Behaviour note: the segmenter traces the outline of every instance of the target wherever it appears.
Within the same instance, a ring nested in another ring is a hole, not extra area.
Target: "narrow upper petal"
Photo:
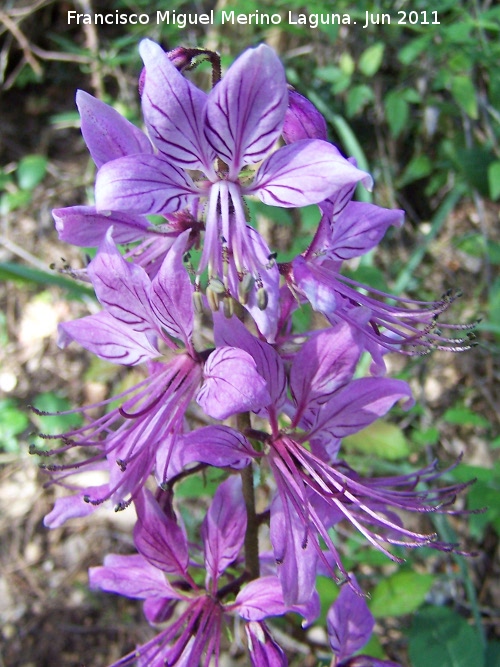
[[[305,418],[311,421],[313,425],[310,430],[311,434],[323,435],[329,437],[341,438],[359,431],[372,423],[385,414],[398,400],[405,400],[406,407],[411,407],[413,400],[410,386],[402,380],[374,377],[367,377],[354,380],[336,393],[319,411],[312,414],[305,414]]]
[[[148,294],[150,286],[150,280],[143,268],[138,265],[125,261],[113,242],[111,229],[99,246],[99,251],[88,267],[88,272],[99,301],[112,316],[135,331],[141,332],[152,331],[156,328],[153,314],[149,302]]]
[[[201,532],[205,551],[206,587],[211,579],[215,586],[220,576],[231,563],[236,560],[244,544],[247,521],[245,503],[242,492],[241,476],[232,475],[218,487],[201,528]]]
[[[333,145],[323,141],[306,139],[282,147],[265,160],[258,170],[255,180],[251,187],[243,190],[248,194],[255,194],[266,204],[283,207],[300,207],[320,202],[326,199],[339,189],[362,181],[366,187],[371,187],[372,180],[369,174],[360,170],[343,157]]]
[[[135,331],[128,326],[117,320],[104,310],[102,312],[75,320],[60,324],[58,342],[59,347],[64,348],[72,341],[79,343],[86,349],[100,358],[113,363],[124,365],[136,365],[160,356],[158,351],[147,334]]]
[[[230,167],[230,177],[235,178],[244,164],[253,164],[263,159],[280,135],[287,106],[288,91],[283,66],[274,51],[265,44],[245,51],[234,63],[223,78],[210,93],[206,108],[205,133],[208,140],[215,151]]]
[[[342,588],[339,595],[329,610],[327,616],[327,626],[330,645],[339,660],[343,660],[362,648],[370,638],[374,625],[374,619],[361,592],[354,590],[352,586],[356,583],[352,575],[353,584],[345,584]]]
[[[195,86],[178,71],[160,45],[146,39],[141,42],[139,49],[145,65],[146,78],[142,96],[142,105],[144,117],[151,139],[160,151],[177,165],[191,169],[202,169],[209,175],[213,169],[212,164],[215,156],[203,133],[203,114],[207,95]]]
[[[146,217],[129,215],[125,213],[106,215],[99,214],[93,206],[72,206],[63,208],[54,209],[52,213],[60,240],[75,245],[83,247],[97,247],[109,229],[113,225],[113,238],[116,243],[129,243],[143,239],[148,233],[152,226]]]
[[[151,284],[150,298],[153,311],[160,323],[170,335],[183,341],[186,347],[190,348],[194,317],[192,296],[193,288],[187,272],[183,264],[183,254],[190,231],[186,230],[176,240],[168,252],[157,274]]]
[[[186,573],[189,561],[188,546],[183,532],[176,520],[172,508],[168,506],[164,512],[149,490],[145,490],[134,499],[138,518],[134,531],[134,541],[138,550],[145,559],[155,567],[168,573],[183,577]]]
[[[103,165],[97,174],[95,190],[96,207],[98,211],[125,211],[132,214],[163,214],[184,209],[201,194],[187,173],[158,156],[154,155],[141,154],[135,156],[119,158]]]
[[[350,201],[340,215],[331,218],[331,236],[326,248],[329,257],[338,260],[344,260],[363,255],[373,248],[378,245],[388,228],[393,225],[400,227],[403,223],[404,211],[396,209],[387,209],[368,203]]]
[[[76,101],[81,117],[81,131],[91,155],[96,165],[100,167],[107,162],[125,156],[140,153],[153,153],[153,148],[148,138],[143,132],[110,106],[79,89],[76,96]]]
[[[256,456],[255,452],[248,441],[242,433],[227,426],[219,425],[211,425],[190,432],[182,437],[180,458],[181,466],[185,466],[193,462],[202,462],[216,467],[241,469],[249,465]]]
[[[120,594],[132,598],[145,599],[153,597],[183,599],[180,595],[173,589],[161,571],[152,565],[142,555],[126,555],[110,554],[105,557],[103,566],[90,568],[89,572],[90,588]]]

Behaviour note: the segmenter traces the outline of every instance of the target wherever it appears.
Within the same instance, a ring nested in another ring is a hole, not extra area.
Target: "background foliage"
[[[455,320],[468,321],[482,315],[477,348],[461,356],[439,353],[406,364],[394,359],[391,370],[412,382],[419,405],[391,422],[381,422],[345,443],[349,455],[360,469],[380,474],[402,472],[437,455],[447,463],[463,452],[464,464],[449,473],[450,481],[478,478],[465,503],[468,509],[487,507],[486,513],[434,518],[434,530],[478,555],[469,559],[421,551],[407,555],[407,564],[397,567],[346,535],[348,563],[373,591],[370,603],[380,637],[366,649],[413,667],[493,667],[500,663],[499,591],[500,477],[499,449],[500,239],[500,6],[486,0],[443,0],[438,7],[427,0],[388,2],[349,1],[241,0],[236,11],[245,14],[281,13],[281,25],[220,25],[221,10],[236,9],[229,3],[169,1],[167,9],[192,15],[215,9],[214,26],[155,25],[156,10],[166,10],[164,0],[40,0],[33,2],[6,0],[0,11],[0,218],[0,295],[3,307],[0,316],[0,482],[2,575],[0,581],[5,648],[0,649],[0,665],[105,665],[148,635],[139,610],[128,601],[109,600],[86,591],[86,566],[99,563],[103,552],[128,548],[123,519],[102,518],[95,528],[84,523],[47,534],[40,523],[53,497],[41,491],[43,478],[25,452],[39,425],[25,407],[31,402],[46,410],[59,410],[100,397],[131,380],[71,349],[62,355],[55,346],[57,322],[84,314],[95,306],[87,288],[64,274],[86,262],[83,254],[58,242],[49,209],[86,202],[92,197],[93,168],[79,134],[73,95],[77,86],[89,90],[140,124],[136,82],[140,67],[136,44],[144,35],[160,41],[168,49],[180,44],[219,49],[225,65],[246,47],[266,40],[282,57],[290,83],[317,105],[328,121],[331,139],[375,176],[374,202],[406,210],[405,229],[389,234],[380,249],[349,269],[354,278],[418,298],[433,298],[449,288],[462,287],[464,296],[453,312]],[[268,221],[256,205],[255,214],[282,258],[304,249],[317,218],[314,211],[282,213]],[[152,18],[148,26],[101,26],[68,24],[69,12],[144,12]],[[321,25],[316,28],[288,23],[288,14],[348,15],[352,25]],[[330,581],[320,585],[325,612],[336,592]],[[392,21],[364,26],[367,13],[375,18],[389,13]],[[70,426],[57,419],[43,430],[61,431]],[[304,665],[298,640],[296,664]],[[304,310],[299,316],[310,321],[312,314]]]

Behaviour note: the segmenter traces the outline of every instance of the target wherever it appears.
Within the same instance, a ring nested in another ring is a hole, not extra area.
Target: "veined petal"
[[[359,431],[366,427],[388,412],[388,411],[398,400],[405,399],[406,407],[410,407],[413,402],[411,390],[408,384],[402,380],[374,377],[367,377],[354,380],[336,393],[320,410],[312,415],[305,413],[305,418],[313,423],[310,430],[310,435],[316,434],[328,437],[332,435],[336,438],[341,438]]]
[[[303,140],[284,146],[267,158],[259,168],[252,186],[242,191],[247,194],[256,194],[265,204],[283,207],[299,207],[320,202],[332,195],[335,191],[348,185],[363,182],[366,187],[371,187],[372,180],[369,174],[360,170],[343,157],[333,145],[320,140]]]
[[[364,646],[370,638],[374,625],[374,619],[368,607],[365,599],[359,591],[355,591],[352,586],[357,583],[355,577],[351,575],[352,583],[343,586],[338,597],[329,609],[327,616],[327,624],[330,646],[340,661],[353,654]]]
[[[243,618],[249,621],[260,621],[269,616],[277,616],[285,614],[290,609],[284,604],[282,586],[277,576],[271,575],[261,577],[250,582],[239,592],[236,598],[235,603],[239,615]]]
[[[286,109],[288,94],[284,69],[279,59],[272,49],[264,44],[243,53],[234,63],[223,78],[210,93],[206,108],[205,133],[208,140],[215,151],[230,167],[230,178],[236,178],[242,165],[256,163],[263,159],[280,135]]]
[[[94,206],[72,206],[64,208],[54,209],[52,213],[60,240],[81,247],[97,247],[109,229],[113,225],[113,238],[116,243],[123,244],[129,243],[143,239],[148,233],[152,226],[146,217],[129,215],[125,213],[106,215],[98,214]]]
[[[144,599],[151,598],[165,598],[182,599],[181,595],[173,589],[161,571],[152,565],[142,555],[126,555],[110,554],[105,557],[103,566],[90,568],[89,572],[90,588],[119,594],[132,598]]]
[[[332,233],[326,248],[328,257],[337,260],[343,260],[361,256],[376,246],[380,241],[389,227],[393,225],[400,227],[403,223],[404,211],[396,209],[386,209],[372,204],[350,201],[339,216],[333,217],[330,222]]]
[[[176,240],[168,252],[157,274],[151,284],[150,298],[153,311],[161,324],[169,334],[183,341],[186,347],[190,348],[194,317],[192,296],[193,288],[187,272],[183,264],[183,254],[190,231],[186,230]]]
[[[81,131],[93,160],[98,168],[107,162],[125,156],[140,153],[153,153],[153,148],[147,136],[141,130],[131,123],[112,107],[81,90],[77,90],[76,101],[81,117]]]
[[[242,469],[251,463],[256,454],[249,442],[242,433],[227,426],[220,425],[214,425],[197,429],[184,435],[179,446],[181,466],[185,466],[193,462],[199,462],[206,463],[212,466],[225,468]]]
[[[251,410],[255,411],[269,404],[271,400],[264,380],[258,373],[255,362],[249,354],[241,349],[230,347],[222,347],[211,353],[204,367],[204,382],[196,399],[207,414],[216,419],[224,419],[234,414]]]
[[[183,531],[177,522],[172,508],[168,506],[164,512],[149,490],[143,490],[134,500],[136,508],[138,519],[134,529],[134,542],[138,550],[145,559],[155,567],[170,574],[182,577],[186,574],[189,561],[188,546]]]
[[[75,341],[100,358],[113,363],[124,365],[136,365],[155,358],[159,356],[159,352],[153,345],[150,338],[145,333],[137,332],[113,317],[108,313],[104,311],[99,313],[68,322],[59,325],[59,331],[58,346],[64,349],[70,342]]]
[[[313,333],[295,356],[290,372],[290,388],[297,405],[298,416],[306,408],[314,408],[328,401],[332,394],[351,379],[363,349],[361,335],[353,328],[344,322],[330,329],[323,330]]]
[[[183,209],[200,196],[200,192],[186,172],[156,155],[139,154],[135,156],[119,158],[103,165],[97,174],[95,190],[96,207],[98,211],[126,211],[133,214],[163,214]]]
[[[208,176],[213,170],[212,163],[215,157],[213,150],[209,145],[203,133],[203,112],[207,98],[206,94],[195,86],[178,71],[160,45],[146,39],[140,43],[139,50],[145,66],[146,74],[145,85],[142,94],[142,105],[145,121],[152,140],[161,152],[176,164],[191,169],[203,169]]]
[[[270,345],[261,341],[251,334],[241,321],[235,317],[228,319],[217,312],[214,316],[214,333],[215,341],[218,347],[225,345],[241,348],[250,354],[256,364],[257,371],[266,381],[268,390],[275,409],[281,408],[286,398],[286,381],[284,364],[275,349]]]
[[[142,267],[125,261],[113,242],[112,235],[112,230],[109,230],[105,238],[99,247],[98,253],[89,265],[87,269],[99,301],[114,318],[138,332],[154,331],[156,327],[148,296],[150,284],[150,280]]]
[[[317,552],[313,542],[316,538],[298,515],[291,501],[287,498],[277,495],[271,505],[270,536],[275,557],[278,564],[278,574],[282,587],[284,601],[286,605],[304,604],[310,601],[315,589],[317,558]]]
[[[206,588],[211,580],[215,589],[219,577],[232,562],[236,560],[244,544],[247,521],[247,515],[242,490],[241,476],[234,476],[230,477],[218,487],[201,528],[201,533],[204,545],[206,574]]]
[[[288,662],[287,657],[281,648],[273,639],[264,623],[254,621],[246,624],[245,628],[252,667],[288,667]]]

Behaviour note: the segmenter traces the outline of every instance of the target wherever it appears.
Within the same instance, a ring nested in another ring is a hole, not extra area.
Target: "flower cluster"
[[[295,612],[307,627],[319,616],[317,574],[327,574],[343,585],[327,616],[327,633],[334,666],[394,667],[394,663],[357,654],[369,638],[374,623],[356,578],[344,567],[337,525],[345,522],[394,561],[393,545],[451,550],[433,534],[420,534],[404,526],[403,514],[446,510],[464,485],[433,487],[440,474],[434,465],[406,475],[380,478],[365,477],[342,460],[342,439],[369,426],[399,402],[407,409],[413,401],[408,383],[385,376],[384,354],[391,351],[416,356],[436,348],[467,349],[467,327],[448,325],[444,336],[436,322],[454,299],[450,294],[435,302],[413,301],[384,294],[341,274],[342,262],[373,250],[389,227],[402,225],[403,213],[352,200],[357,184],[371,188],[371,178],[327,140],[326,122],[312,104],[287,85],[283,67],[273,50],[264,45],[245,51],[220,79],[217,55],[203,50],[178,48],[169,53],[148,39],[139,45],[144,64],[139,86],[146,132],[138,129],[109,106],[80,90],[77,95],[83,136],[97,168],[94,206],[74,206],[53,211],[60,239],[79,246],[97,248],[94,259],[77,275],[92,284],[102,310],[60,326],[60,347],[74,342],[113,365],[142,367],[145,377],[131,388],[96,405],[80,408],[85,423],[71,432],[43,437],[61,442],[55,449],[31,449],[51,460],[45,466],[51,481],[68,489],[44,520],[49,528],[88,514],[108,501],[118,510],[135,506],[134,555],[107,555],[103,566],[90,569],[91,587],[143,600],[147,621],[161,627],[157,635],[114,666],[216,665],[230,628],[244,628],[249,659],[255,667],[287,666],[286,654],[273,637],[270,618]],[[289,262],[281,262],[250,219],[247,201],[256,198],[270,207],[298,208],[317,204],[322,216],[309,248]],[[176,500],[177,482],[210,466],[220,469],[221,480],[197,532],[185,527]],[[200,56],[212,61],[215,83],[208,94],[194,85],[187,76]],[[306,304],[322,316],[323,328],[298,332],[292,324],[292,314]],[[107,482],[98,486],[81,486],[80,472],[99,470]],[[358,377],[359,358],[366,353],[372,357],[371,375]],[[68,450],[83,450],[82,456],[65,461]],[[255,501],[256,483],[260,487],[258,510]]]

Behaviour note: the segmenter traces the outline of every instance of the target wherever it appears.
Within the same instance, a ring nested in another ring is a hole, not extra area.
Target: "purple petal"
[[[201,533],[205,549],[206,585],[208,589],[209,580],[212,580],[214,590],[220,576],[232,562],[236,560],[244,544],[247,521],[246,507],[242,492],[241,476],[230,477],[218,487],[201,528]]]
[[[242,322],[235,317],[228,319],[217,312],[214,316],[214,335],[216,344],[219,348],[224,345],[240,348],[248,352],[255,362],[258,373],[263,377],[266,383],[274,408],[278,409],[282,406],[286,396],[286,381],[284,365],[278,354],[272,346],[259,340],[249,332]]]
[[[248,648],[252,667],[288,667],[288,662],[287,657],[283,651],[273,639],[264,623],[256,622],[248,622],[245,626],[248,644]]]
[[[97,213],[95,207],[87,206],[73,206],[65,208],[54,209],[52,213],[60,240],[70,244],[85,247],[96,247],[101,242],[109,228],[113,225],[113,238],[116,243],[123,244],[129,243],[143,239],[148,233],[152,226],[146,217],[127,215],[126,213],[114,214],[107,216]]]
[[[332,328],[313,333],[294,358],[290,373],[290,386],[292,394],[297,404],[298,416],[306,408],[313,408],[327,401],[332,393],[351,379],[362,351],[362,346],[357,331],[344,322]]]
[[[360,170],[340,155],[339,151],[333,145],[320,140],[304,140],[280,148],[264,161],[257,173],[253,186],[243,191],[249,194],[256,194],[266,204],[283,207],[300,207],[320,202],[332,195],[335,191],[348,185],[363,182],[367,187],[371,186],[372,179],[367,173]]]
[[[183,577],[187,571],[189,561],[188,546],[183,532],[177,523],[173,512],[168,506],[164,512],[149,490],[144,490],[134,500],[138,517],[138,520],[134,528],[134,542],[139,552],[155,567],[168,573]]]
[[[224,419],[234,414],[249,411],[256,411],[269,404],[271,400],[264,379],[259,375],[254,359],[246,352],[237,348],[227,347],[222,347],[211,353],[204,367],[204,382],[196,399],[207,414],[216,419]]]
[[[144,599],[149,598],[166,598],[183,599],[172,587],[166,579],[163,573],[152,565],[141,555],[124,555],[110,554],[105,557],[103,566],[90,568],[89,573],[90,589],[98,589],[132,598]]]
[[[331,222],[332,228],[332,234],[327,248],[329,257],[342,261],[351,258],[361,256],[379,244],[388,227],[393,225],[399,227],[403,224],[404,212],[400,210],[391,210],[367,203],[357,202],[350,202],[339,216]]]
[[[203,113],[207,98],[206,94],[195,86],[178,71],[160,45],[148,40],[142,40],[139,49],[144,62],[146,71],[146,80],[142,96],[143,113],[151,139],[161,152],[176,164],[191,169],[203,169],[208,176],[213,170],[212,163],[215,157],[213,151],[209,146],[203,133]]]
[[[133,263],[125,261],[117,249],[112,238],[112,230],[109,230],[99,247],[98,253],[89,265],[87,269],[99,301],[116,320],[138,332],[154,331],[156,328],[148,297],[151,281],[143,268]]]
[[[240,432],[226,426],[207,426],[193,431],[182,437],[180,460],[183,466],[193,462],[202,462],[212,466],[223,468],[241,469],[250,464],[256,455],[249,442]]]
[[[288,144],[305,139],[316,139],[327,140],[327,128],[325,119],[312,103],[307,99],[294,90],[289,90],[288,101],[288,108],[286,112],[282,133],[284,141]]]
[[[91,155],[98,168],[107,162],[125,156],[140,153],[153,153],[153,148],[148,138],[142,131],[127,120],[113,108],[82,90],[77,90],[76,101],[81,117],[81,131]]]
[[[342,587],[339,595],[329,610],[327,616],[327,627],[330,645],[340,661],[347,658],[365,645],[370,638],[374,627],[374,619],[361,592],[353,589],[353,585],[357,586],[356,580],[352,576],[352,585],[346,584]]]
[[[113,363],[124,365],[136,365],[155,358],[159,356],[159,352],[145,333],[136,332],[104,311],[99,313],[68,322],[59,325],[59,331],[58,346],[64,349],[70,342],[75,341],[100,358]]]
[[[54,508],[44,517],[43,523],[45,527],[52,529],[60,527],[68,520],[87,516],[96,511],[98,507],[90,503],[84,501],[84,497],[95,492],[98,495],[106,493],[109,489],[109,485],[104,485],[97,487],[88,487],[76,494],[55,499]]]
[[[368,377],[355,380],[337,392],[329,402],[323,405],[321,409],[314,417],[314,424],[310,430],[310,434],[323,434],[327,437],[341,438],[357,432],[369,425],[385,414],[399,399],[406,399],[406,407],[410,407],[413,402],[411,389],[407,383],[401,380],[375,377]]]
[[[261,45],[256,48],[247,50],[235,61],[226,74],[209,95],[206,111],[206,136],[214,150],[230,167],[230,177],[236,177],[244,164],[252,164],[261,161],[272,147],[280,135],[287,104],[287,87],[283,66],[272,49],[265,45]]]
[[[192,335],[194,314],[193,309],[193,288],[189,276],[183,263],[183,255],[190,232],[186,230],[177,238],[167,254],[157,274],[152,282],[150,296],[151,306],[160,323],[170,335],[183,341],[189,349]]]
[[[317,552],[312,540],[317,539],[312,536],[309,529],[299,517],[292,503],[278,495],[273,501],[271,507],[270,536],[276,561],[278,565],[278,575],[281,582],[285,604],[289,606],[309,603],[315,589],[317,556]]]
[[[260,621],[269,616],[279,616],[284,614],[290,609],[284,604],[282,586],[279,579],[273,575],[269,575],[254,580],[247,584],[238,594],[235,601],[238,613],[241,617],[249,621]]]
[[[185,208],[199,197],[200,193],[186,172],[156,155],[141,155],[119,158],[102,166],[97,174],[95,190],[96,207],[99,212],[116,211],[124,211],[134,214],[164,214],[178,211]]]

